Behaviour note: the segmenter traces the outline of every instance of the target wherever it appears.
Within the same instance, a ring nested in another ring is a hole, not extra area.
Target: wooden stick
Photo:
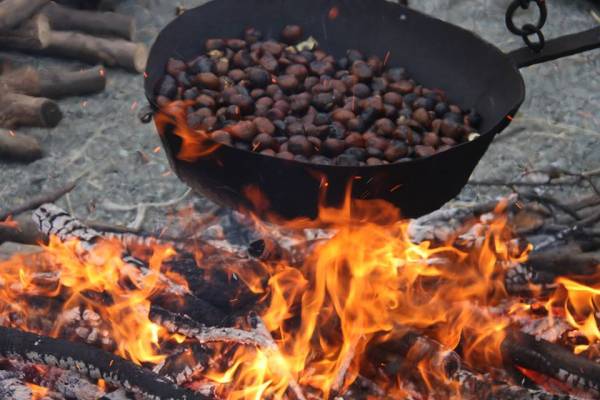
[[[63,116],[61,111],[57,103],[51,100],[44,98],[39,98],[15,93],[5,92],[0,92],[0,127],[12,129],[22,126],[30,126],[51,128],[57,126]]]
[[[107,66],[114,67],[120,67],[135,72],[143,72],[146,66],[148,54],[147,48],[144,44],[131,42],[125,40],[101,38],[81,33],[73,32],[50,31],[48,35],[48,44],[45,48],[41,49],[41,53],[46,55],[70,58],[92,63],[102,63]]]
[[[0,160],[6,160],[26,162],[30,162],[38,159],[42,157],[43,153],[40,145],[36,139],[13,132],[0,131]],[[2,110],[0,110],[0,115],[2,114]]]
[[[55,339],[0,326],[0,355],[11,358],[19,357],[28,362],[45,365],[53,367],[58,366],[63,369],[72,371],[94,379],[101,378],[111,385],[117,385],[125,388],[144,398],[159,399],[207,400],[207,397],[187,389],[181,388],[161,377],[129,361],[102,350],[91,346],[59,339]]]
[[[60,31],[78,31],[99,36],[113,36],[122,38],[128,40],[132,40],[135,33],[135,22],[133,18],[129,16],[112,12],[83,11],[70,8],[61,5],[54,2],[50,2],[40,12],[48,18],[51,28]]]
[[[48,42],[48,35],[50,30],[49,23],[46,17],[42,15],[37,15],[33,19],[13,30],[0,30],[0,48],[25,51],[34,51],[39,50],[47,46]]]
[[[36,13],[40,8],[47,4],[49,0],[5,0],[0,3],[0,30],[8,30],[16,27]]]
[[[4,211],[0,211],[0,220],[4,220],[10,216],[15,216],[23,212],[28,211],[34,208],[41,206],[42,204],[54,202],[60,198],[74,189],[76,185],[76,182],[70,182],[56,190],[31,197],[29,200],[14,208]]]
[[[79,96],[87,94],[91,94],[103,91],[106,85],[106,80],[104,68],[99,66],[93,68],[77,71],[41,70],[39,71],[29,67],[8,73],[0,77],[0,88],[6,88],[10,91],[36,97],[44,97],[54,99],[70,96]]]

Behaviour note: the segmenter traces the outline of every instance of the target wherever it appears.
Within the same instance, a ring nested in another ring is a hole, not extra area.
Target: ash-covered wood
[[[103,379],[109,384],[122,387],[137,393],[145,398],[157,400],[206,400],[210,398],[176,386],[165,379],[128,361],[107,352],[89,346],[60,339],[54,339],[5,327],[0,327],[0,354],[6,357],[18,357],[33,363],[46,365],[72,371],[94,379]]]
[[[105,89],[106,83],[106,74],[104,68],[99,66],[92,68],[76,71],[50,70],[36,70],[30,67],[16,70],[0,76],[0,87],[5,88],[13,92],[36,97],[44,97],[53,99],[57,99],[70,96],[79,96],[101,92]]]
[[[8,30],[16,27],[24,21],[28,19],[49,2],[49,0],[3,0],[0,4],[0,30]]]
[[[0,130],[0,159],[4,160],[24,162],[31,162],[36,160],[42,158],[43,154],[42,148],[37,140],[31,137],[14,132],[4,130]],[[0,110],[0,116],[5,112]]]
[[[586,390],[592,390],[596,393],[600,393],[600,365],[583,357],[574,354],[566,348],[512,329],[507,335],[502,345],[503,356],[511,363],[542,374],[560,381],[574,388]]]
[[[150,312],[150,318],[153,322],[162,326],[172,333],[178,333],[186,337],[197,340],[199,343],[220,342],[232,342],[264,348],[269,348],[271,345],[262,334],[257,331],[248,331],[235,328],[206,326],[195,321],[183,315],[176,314],[157,306],[152,306]]]
[[[122,38],[128,40],[132,40],[135,33],[135,22],[132,17],[122,14],[111,12],[85,11],[66,7],[55,2],[50,2],[40,12],[47,17],[52,29],[66,31],[78,31],[93,35],[102,36],[112,36]]]
[[[57,103],[49,99],[43,98],[33,97],[21,94],[6,92],[0,93],[0,127],[12,129],[22,126],[42,127],[49,128],[55,127],[62,119],[63,115]]]
[[[30,400],[32,397],[32,392],[31,390],[22,379],[22,375],[15,372],[7,371],[0,371],[0,399],[7,400]]]

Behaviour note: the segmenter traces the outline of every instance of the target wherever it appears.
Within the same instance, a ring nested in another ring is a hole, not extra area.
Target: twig
[[[182,201],[191,193],[191,189],[189,189],[182,195],[173,199],[161,202],[153,202],[141,203],[132,205],[128,204],[118,204],[108,200],[103,201],[103,206],[110,211],[127,211],[138,210],[135,219],[127,225],[130,228],[138,230],[141,229],[148,208],[157,207],[165,207],[172,206]]]
[[[10,216],[15,216],[21,213],[38,207],[46,203],[52,203],[56,201],[66,194],[73,190],[76,187],[77,183],[76,181],[72,181],[63,186],[58,189],[51,192],[43,193],[39,195],[33,197],[24,203],[12,209],[7,210],[3,212],[0,212],[0,220],[4,220]]]
[[[544,195],[538,194],[531,192],[518,192],[520,196],[528,199],[551,205],[559,209],[567,214],[573,218],[577,220],[582,220],[581,216],[574,210],[570,207],[563,203],[559,200],[549,195]]]

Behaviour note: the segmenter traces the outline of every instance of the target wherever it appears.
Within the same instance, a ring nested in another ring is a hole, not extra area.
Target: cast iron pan
[[[484,117],[479,138],[426,158],[383,166],[351,167],[315,165],[271,157],[224,146],[193,162],[184,162],[176,158],[181,144],[180,139],[172,134],[172,126],[167,126],[160,135],[172,167],[179,177],[196,191],[223,205],[250,211],[264,218],[274,215],[288,219],[299,217],[316,218],[320,202],[327,206],[340,206],[350,182],[352,197],[358,199],[383,199],[397,206],[404,217],[417,217],[437,209],[460,192],[496,134],[506,128],[524,100],[525,88],[518,68],[596,47],[600,42],[600,29],[579,34],[577,44],[573,39],[576,35],[548,42],[542,53],[534,53],[526,48],[507,55],[471,32],[399,5],[380,0],[216,0],[188,11],[167,26],[159,35],[149,57],[145,90],[150,104],[154,105],[154,89],[164,73],[166,62],[171,56],[189,60],[203,52],[204,39],[215,37],[238,37],[246,27],[256,27],[268,37],[276,38],[283,27],[289,24],[301,24],[306,35],[312,35],[318,40],[320,47],[338,57],[344,56],[347,49],[356,48],[367,54],[383,55],[391,51],[390,65],[405,67],[411,76],[426,87],[444,89],[451,100],[465,109],[474,108]],[[327,17],[332,7],[338,7],[339,15],[334,20]],[[256,188],[261,192],[262,201],[257,201]],[[325,179],[328,184],[323,195]]]

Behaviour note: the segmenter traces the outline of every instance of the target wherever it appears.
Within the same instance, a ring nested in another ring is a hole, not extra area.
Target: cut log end
[[[58,125],[62,119],[63,115],[57,103],[50,100],[44,99],[44,100],[40,107],[40,116],[44,127],[54,128]]]
[[[149,54],[146,45],[140,43],[137,45],[134,56],[134,67],[137,72],[142,73],[145,71]]]

